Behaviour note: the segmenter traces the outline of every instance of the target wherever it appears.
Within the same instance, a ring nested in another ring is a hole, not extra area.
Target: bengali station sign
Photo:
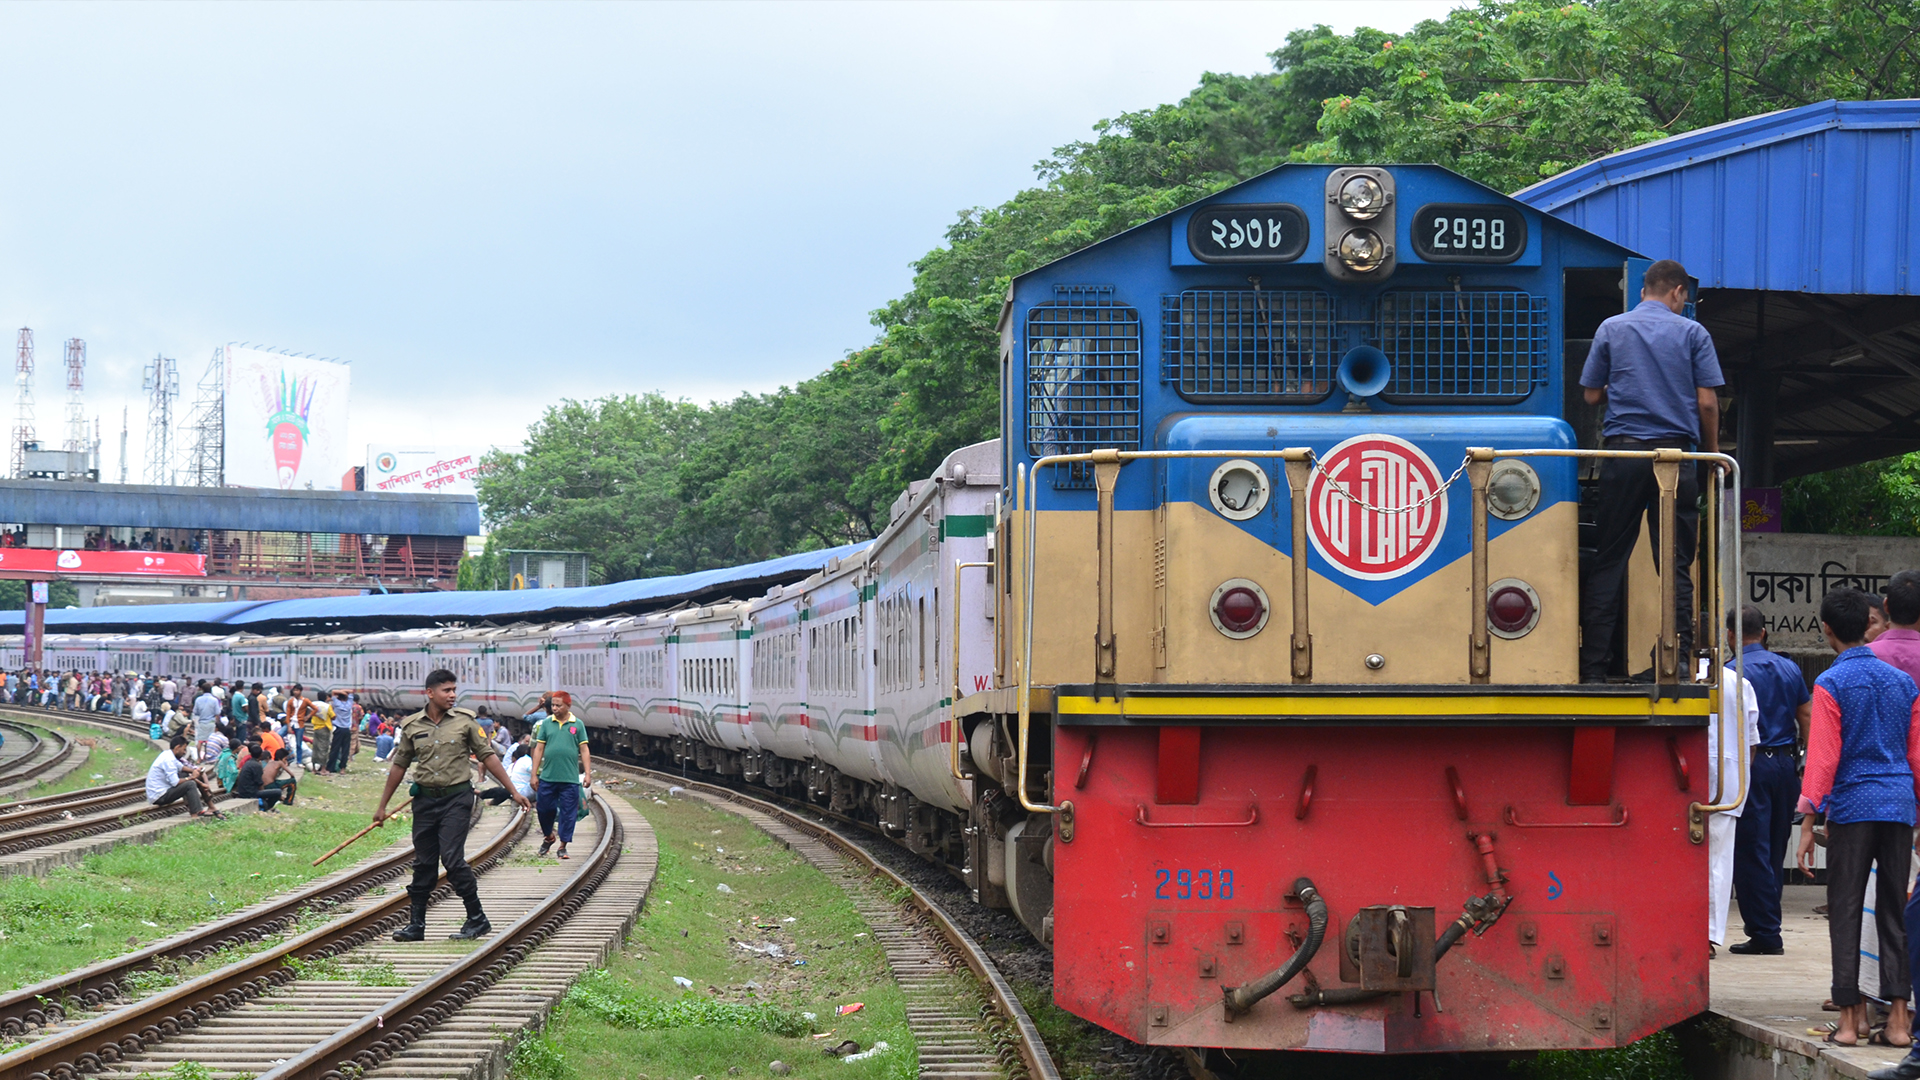
[[[472,495],[476,493],[475,480],[487,471],[482,461],[489,451],[483,447],[456,448],[409,448],[375,445],[369,447],[365,478],[365,490],[395,493],[419,493]]]
[[[1817,614],[1821,599],[1834,588],[1850,587],[1873,593],[1883,593],[1890,576],[1904,569],[1920,569],[1920,538],[1835,536],[1821,534],[1749,533],[1743,538],[1744,586],[1739,600],[1758,606],[1765,617],[1772,648],[1826,650]]]
[[[26,573],[78,576],[206,577],[204,555],[169,552],[127,550],[105,551],[77,549],[0,548],[0,578]]]

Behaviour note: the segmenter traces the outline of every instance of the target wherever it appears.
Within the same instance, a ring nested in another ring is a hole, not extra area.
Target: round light
[[[1372,176],[1358,175],[1349,179],[1341,186],[1337,197],[1340,208],[1350,216],[1360,220],[1370,220],[1380,214],[1386,205],[1386,195],[1381,185]]]
[[[1510,640],[1524,636],[1536,626],[1540,616],[1538,595],[1525,581],[1509,578],[1494,582],[1488,587],[1487,615],[1489,630],[1497,636]]]
[[[1222,597],[1216,607],[1222,624],[1234,632],[1245,632],[1257,626],[1264,611],[1264,606],[1257,595],[1250,589],[1239,587],[1228,590]]]
[[[1216,629],[1228,638],[1239,639],[1250,638],[1261,631],[1267,623],[1270,613],[1266,594],[1258,584],[1248,579],[1234,578],[1221,583],[1215,590],[1209,602],[1209,614]]]
[[[1494,464],[1489,475],[1487,498],[1490,513],[1504,520],[1517,520],[1530,514],[1538,505],[1541,495],[1541,487],[1538,475],[1532,467],[1516,459],[1502,459]]]
[[[1373,229],[1361,227],[1350,230],[1340,239],[1337,249],[1337,256],[1347,268],[1356,272],[1371,272],[1383,264],[1385,257],[1385,244]]]
[[[1248,460],[1232,459],[1220,465],[1213,473],[1210,481],[1209,498],[1215,510],[1231,520],[1248,520],[1258,515],[1266,506],[1269,500],[1271,488],[1266,472],[1259,466]]]

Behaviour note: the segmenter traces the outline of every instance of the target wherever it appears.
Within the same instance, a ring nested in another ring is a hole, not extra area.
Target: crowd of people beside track
[[[1782,895],[1789,873],[1789,844],[1798,825],[1790,866],[1814,878],[1817,848],[1825,848],[1826,904],[1813,910],[1828,919],[1832,995],[1822,1006],[1840,1017],[1812,1031],[1830,1044],[1911,1047],[1906,1059],[1871,1074],[1872,1080],[1920,1080],[1920,1026],[1909,1006],[1913,971],[1920,970],[1920,881],[1908,888],[1920,837],[1920,571],[1903,571],[1889,579],[1884,596],[1841,587],[1822,597],[1818,620],[1834,661],[1809,684],[1799,664],[1767,649],[1763,614],[1750,604],[1728,618],[1728,642],[1744,662],[1738,717],[1746,736],[1710,726],[1709,766],[1739,805],[1709,818],[1709,943],[1723,945],[1730,895],[1736,893],[1747,939],[1727,948],[1732,955],[1782,954]],[[1734,666],[1730,660],[1722,684],[1724,701],[1733,708]]]

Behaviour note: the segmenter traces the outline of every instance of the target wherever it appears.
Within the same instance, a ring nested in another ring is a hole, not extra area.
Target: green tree
[[[1892,536],[1920,536],[1920,452],[1792,479],[1782,485],[1783,528],[1786,532]]]
[[[15,611],[25,610],[27,597],[27,582],[18,580],[0,580],[0,610]],[[79,606],[77,587],[71,581],[55,580],[50,582],[48,608],[55,609]]]
[[[1181,101],[1118,114],[1036,164],[1037,184],[996,205],[963,210],[938,246],[915,263],[911,289],[872,314],[877,338],[794,387],[702,407],[653,395],[560,403],[532,430],[525,454],[506,456],[480,486],[484,509],[503,546],[581,549],[592,554],[597,580],[682,572],[864,538],[883,527],[892,498],[958,446],[995,436],[998,426],[998,315],[1010,278],[1286,162],[1354,160],[1435,162],[1507,192],[1604,154],[1728,119],[1827,99],[1920,96],[1920,8],[1907,0],[1486,0],[1396,35],[1365,27],[1344,35],[1322,25],[1294,32],[1271,55],[1273,71],[1249,76],[1206,73]],[[1856,477],[1794,485],[1789,518],[1846,518],[1821,508],[1819,492],[1857,481]],[[1893,528],[1904,504],[1889,493],[1888,511],[1857,527]]]

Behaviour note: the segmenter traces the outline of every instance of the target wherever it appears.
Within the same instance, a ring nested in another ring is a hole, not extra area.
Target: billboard
[[[224,346],[225,398],[225,482],[231,486],[291,489],[333,488],[353,457],[347,444],[350,368],[344,363],[290,355],[239,345]]]
[[[481,461],[489,449],[480,447],[442,448],[408,448],[375,444],[368,447],[364,481],[366,491],[476,495],[475,479],[483,472]]]
[[[0,578],[15,573],[55,574],[65,576],[116,575],[174,577],[206,577],[205,556],[198,554],[133,550],[121,550],[0,548]]]

